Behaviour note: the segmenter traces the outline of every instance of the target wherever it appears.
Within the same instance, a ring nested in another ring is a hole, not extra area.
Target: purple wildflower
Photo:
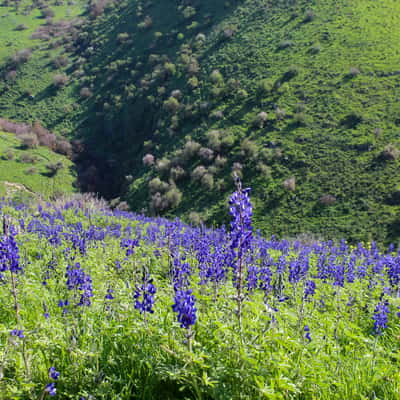
[[[53,366],[49,368],[48,373],[50,379],[58,380],[58,379],[60,375],[61,374],[57,371],[56,370],[54,366]]]
[[[373,329],[376,334],[381,334],[387,327],[388,322],[389,304],[388,300],[386,300],[379,303],[378,303],[375,309],[374,314],[372,318],[374,321],[374,325]]]
[[[46,392],[51,396],[55,396],[57,393],[56,389],[56,385],[55,382],[50,382],[52,383],[47,384],[45,388],[45,392]]]
[[[304,329],[305,334],[304,336],[307,341],[310,342],[312,341],[310,333],[310,329],[307,324],[306,326],[305,324]]]
[[[154,303],[154,296],[156,292],[156,288],[153,284],[153,280],[146,274],[143,278],[142,284],[136,287],[134,298],[136,299],[135,304],[135,309],[139,310],[141,314],[150,313],[154,313],[153,307]]]
[[[25,337],[24,332],[23,330],[13,329],[10,333],[11,336],[18,337],[21,339],[23,339]]]
[[[196,320],[196,313],[197,309],[195,307],[195,298],[193,294],[192,295],[192,290],[178,290],[175,295],[175,303],[172,307],[173,311],[179,315],[177,317],[181,327],[187,329],[191,326],[195,324]]]
[[[307,297],[312,297],[315,293],[316,285],[314,281],[313,280],[310,280],[306,281],[304,289],[304,300],[306,300],[309,298]]]

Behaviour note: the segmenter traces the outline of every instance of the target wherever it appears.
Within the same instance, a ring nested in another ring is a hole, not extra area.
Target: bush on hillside
[[[36,156],[29,153],[24,153],[19,157],[19,161],[22,163],[29,164],[33,164],[37,162],[37,158]]]
[[[167,182],[163,182],[159,177],[155,177],[157,178],[153,178],[148,184],[150,193],[153,194],[157,192],[163,193],[167,191],[169,189],[169,185]]]
[[[291,177],[283,181],[283,186],[286,190],[291,191],[295,191],[296,189],[296,179],[295,177]]]
[[[155,159],[154,155],[147,153],[142,159],[143,165],[147,167],[153,166],[155,163]]]
[[[68,76],[64,74],[58,74],[53,77],[53,83],[56,88],[62,88],[68,84],[69,80]]]
[[[59,162],[50,163],[46,165],[46,167],[48,171],[50,176],[53,177],[62,169],[65,167],[61,161],[57,161]]]
[[[333,204],[336,203],[336,197],[330,194],[324,194],[324,195],[320,197],[319,202],[324,205],[326,205],[328,206]]]
[[[72,146],[70,142],[64,139],[58,139],[56,142],[56,146],[55,151],[60,154],[70,157],[72,156]]]
[[[207,173],[207,169],[205,166],[201,165],[199,165],[192,171],[191,175],[192,181],[196,182],[201,180],[206,173]]]
[[[178,100],[174,97],[169,97],[168,99],[164,101],[163,106],[165,110],[172,114],[174,114],[178,112],[181,106]]]
[[[80,96],[83,98],[90,98],[93,94],[91,90],[87,87],[83,87],[80,91]]]
[[[11,58],[12,62],[17,66],[25,63],[32,57],[32,51],[29,49],[22,49],[14,54]]]
[[[185,161],[187,161],[191,159],[197,155],[201,147],[202,146],[198,143],[192,140],[190,140],[186,142],[183,148],[182,155]]]
[[[380,154],[381,158],[384,160],[391,161],[397,160],[400,156],[400,150],[393,144],[387,144]]]
[[[170,178],[175,182],[179,181],[180,180],[186,176],[186,171],[180,166],[178,165],[170,169]]]
[[[261,129],[264,127],[268,119],[268,114],[265,112],[261,112],[259,113],[258,113],[254,120],[254,126]]]
[[[198,152],[199,157],[203,159],[205,161],[210,162],[213,160],[214,156],[214,152],[212,149],[204,147],[201,147]]]
[[[316,16],[314,11],[312,10],[307,10],[304,16],[303,21],[305,23],[312,22],[314,20]]]
[[[19,138],[21,141],[21,146],[26,149],[33,149],[38,147],[39,143],[39,141],[35,133],[25,133],[21,135],[20,134]]]

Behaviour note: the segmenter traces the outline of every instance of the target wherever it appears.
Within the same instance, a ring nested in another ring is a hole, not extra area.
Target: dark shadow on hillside
[[[88,179],[93,181],[89,186],[96,186],[96,190],[107,197],[118,194],[124,184],[124,176],[131,173],[139,163],[144,141],[153,139],[153,132],[161,109],[159,105],[152,105],[145,98],[150,94],[158,95],[150,90],[129,100],[124,95],[125,85],[134,84],[140,89],[138,84],[150,68],[145,65],[150,54],[166,55],[172,63],[176,63],[179,48],[182,44],[191,40],[200,32],[208,34],[213,27],[220,22],[237,7],[236,3],[228,9],[220,2],[208,2],[204,4],[193,4],[198,11],[193,19],[185,20],[178,14],[176,1],[168,0],[155,3],[150,8],[146,9],[140,18],[136,15],[135,2],[130,2],[119,11],[102,17],[87,26],[89,39],[82,37],[77,39],[77,50],[73,56],[80,57],[83,53],[87,58],[87,63],[83,66],[87,75],[93,75],[92,70],[97,71],[91,86],[93,97],[79,102],[83,110],[74,120],[79,126],[80,139],[84,142],[85,152],[77,163],[81,163],[78,168],[80,184],[87,187],[87,169],[97,170],[98,178]],[[153,20],[153,27],[148,30],[138,28],[145,15],[150,15]],[[129,33],[129,43],[120,43],[117,38],[119,33]],[[186,27],[194,20],[202,22],[198,28],[186,31]],[[118,108],[114,106],[114,99],[122,95],[122,107]],[[177,40],[177,32],[185,32],[185,41]],[[155,31],[160,31],[163,35],[155,41],[154,36]],[[110,68],[111,63],[121,60],[116,69]],[[165,142],[164,145],[173,147],[175,143]],[[50,95],[52,92],[43,91],[42,96]],[[134,78],[130,72],[134,70],[138,71]],[[207,14],[213,16],[211,25]],[[105,111],[105,103],[112,105]],[[159,85],[165,85],[169,82],[160,81]],[[75,94],[78,99],[79,95],[80,86]],[[73,69],[71,65],[69,72]]]

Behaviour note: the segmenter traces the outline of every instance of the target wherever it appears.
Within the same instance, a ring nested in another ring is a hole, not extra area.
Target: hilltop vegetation
[[[284,235],[312,232],[329,237],[347,237],[353,240],[373,238],[383,242],[398,239],[399,187],[399,72],[400,6],[395,0],[317,1],[263,1],[259,0],[227,1],[110,1],[50,4],[56,15],[46,29],[51,31],[52,40],[28,42],[28,33],[4,28],[0,34],[24,38],[12,47],[13,52],[34,46],[30,59],[18,66],[4,62],[4,78],[0,85],[0,108],[2,117],[32,123],[39,119],[50,130],[82,141],[86,147],[79,160],[81,188],[98,191],[109,198],[122,197],[135,210],[182,216],[195,222],[223,223],[227,194],[232,188],[232,172],[239,174],[252,187],[256,206],[256,226],[264,231]],[[18,15],[18,22],[36,29],[38,9],[25,17],[11,7],[1,7],[10,15]],[[1,48],[4,60],[13,53]],[[58,25],[60,19],[72,21],[76,23]],[[6,75],[13,71],[17,74],[10,80]],[[24,7],[32,2],[22,1]]]

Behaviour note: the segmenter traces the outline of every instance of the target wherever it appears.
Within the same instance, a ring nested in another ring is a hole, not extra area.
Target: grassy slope
[[[63,156],[54,153],[44,147],[40,147],[36,149],[24,150],[20,149],[20,141],[12,134],[0,132],[0,195],[13,195],[22,191],[17,187],[22,185],[27,189],[25,195],[30,191],[38,194],[45,198],[49,198],[56,193],[70,193],[74,191],[73,187],[74,177],[72,162]],[[58,161],[62,162],[64,166],[55,177],[49,177],[46,165]],[[24,154],[28,154],[37,158],[36,163],[21,163],[21,158]],[[10,150],[16,157],[12,160],[8,160],[5,156]],[[30,168],[34,168],[36,173],[30,174],[25,172]],[[12,184],[18,184],[15,189]],[[8,181],[8,185],[4,183]]]
[[[396,240],[400,234],[396,228],[399,208],[388,201],[397,188],[399,180],[398,161],[382,162],[378,156],[386,144],[398,142],[400,104],[398,100],[399,20],[400,5],[393,0],[378,3],[372,0],[359,0],[352,2],[327,0],[312,2],[302,0],[291,6],[255,0],[235,1],[228,3],[211,1],[193,2],[198,14],[185,21],[175,2],[167,1],[151,5],[142,1],[123,1],[86,27],[89,40],[81,49],[87,59],[84,77],[58,92],[51,89],[53,70],[48,64],[48,54],[39,51],[21,71],[21,78],[0,96],[0,109],[3,116],[23,120],[41,118],[49,128],[71,132],[81,126],[85,134],[91,132],[92,153],[102,162],[97,166],[117,183],[123,175],[134,175],[128,196],[133,208],[140,209],[148,207],[147,182],[155,173],[141,167],[141,158],[149,150],[159,158],[167,154],[171,159],[189,135],[206,146],[205,133],[213,129],[226,129],[234,134],[236,141],[232,149],[224,155],[229,158],[228,166],[215,176],[215,181],[224,179],[226,189],[207,190],[187,178],[177,184],[184,194],[183,201],[172,213],[187,214],[193,210],[200,211],[209,222],[223,221],[220,216],[230,189],[230,166],[237,160],[244,165],[243,173],[246,184],[253,187],[258,228],[279,234],[296,234],[300,232],[314,232],[332,236],[344,236],[357,240],[371,237],[380,240]],[[170,137],[171,116],[162,110],[162,103],[175,88],[184,93],[183,103],[198,109],[199,101],[209,101],[210,108],[207,114],[188,119],[179,114],[179,126]],[[260,155],[249,161],[240,155],[240,142],[246,137],[255,142],[259,150],[274,143],[283,155],[271,148],[271,157],[267,161],[271,174],[254,173]],[[190,46],[201,67],[198,77],[200,89],[193,90],[188,87],[186,69],[182,64],[180,45]],[[166,55],[177,68],[177,73],[165,81],[153,74],[158,62],[148,62],[149,54]],[[260,97],[257,93],[257,84],[266,77],[273,84],[280,81],[292,65],[298,66],[298,75],[270,93]],[[209,73],[217,68],[223,73],[225,95],[213,98]],[[241,100],[226,85],[231,76],[238,79],[249,96]],[[263,129],[254,129],[252,122],[259,111],[266,111],[270,118]],[[291,119],[299,102],[303,106],[306,123],[301,127]],[[81,86],[91,87],[94,93],[93,100],[80,100],[76,94]],[[294,192],[283,190],[282,180],[296,176],[297,186]],[[337,202],[329,207],[320,205],[319,198],[325,194],[335,195]],[[146,15],[152,16],[153,26],[146,31],[137,26]],[[228,26],[237,32],[231,40],[221,40],[221,31]],[[34,102],[20,95],[27,87],[37,95]],[[203,46],[196,46],[194,39],[198,33],[205,33],[206,40]],[[277,107],[285,109],[287,117],[278,121],[273,110]],[[210,111],[223,111],[224,119],[215,121],[208,116]],[[124,44],[118,43],[117,34],[127,31],[130,40]],[[362,118],[360,123],[351,126],[345,122],[353,114]],[[303,22],[307,9],[314,10],[315,18],[309,23]],[[199,162],[195,160],[182,165],[189,174]],[[352,66],[362,72],[352,79],[347,76]],[[279,51],[279,43],[290,39],[291,47]],[[143,140],[152,140],[150,150],[144,149]],[[160,96],[156,90],[165,86],[165,94]],[[162,38],[155,40],[155,32],[162,32]],[[310,50],[319,45],[320,51],[315,54]],[[379,136],[374,134],[377,128],[382,132]],[[77,60],[77,52],[69,58]]]
[[[74,130],[70,121],[74,116],[74,112],[78,106],[75,102],[73,84],[57,91],[53,85],[53,78],[55,74],[67,73],[75,59],[69,59],[69,66],[57,68],[51,63],[58,55],[66,55],[63,47],[51,45],[60,38],[54,38],[49,41],[34,40],[30,39],[31,34],[38,28],[46,24],[46,20],[40,17],[40,10],[35,8],[27,15],[23,15],[24,9],[32,4],[32,0],[25,0],[17,13],[14,7],[0,7],[2,26],[0,30],[0,61],[6,62],[9,56],[22,49],[29,48],[33,50],[33,54],[28,64],[22,65],[17,69],[18,79],[14,82],[8,82],[4,81],[0,83],[0,113],[3,118],[31,122],[38,120],[44,121],[49,129],[57,132],[70,133]],[[85,9],[86,0],[80,0],[68,5],[65,1],[63,5],[49,4],[50,8],[55,14],[53,21],[69,21],[76,18],[80,18]],[[15,27],[19,24],[23,24],[29,29],[22,31],[16,31]],[[30,98],[28,93],[34,95],[34,99]]]

